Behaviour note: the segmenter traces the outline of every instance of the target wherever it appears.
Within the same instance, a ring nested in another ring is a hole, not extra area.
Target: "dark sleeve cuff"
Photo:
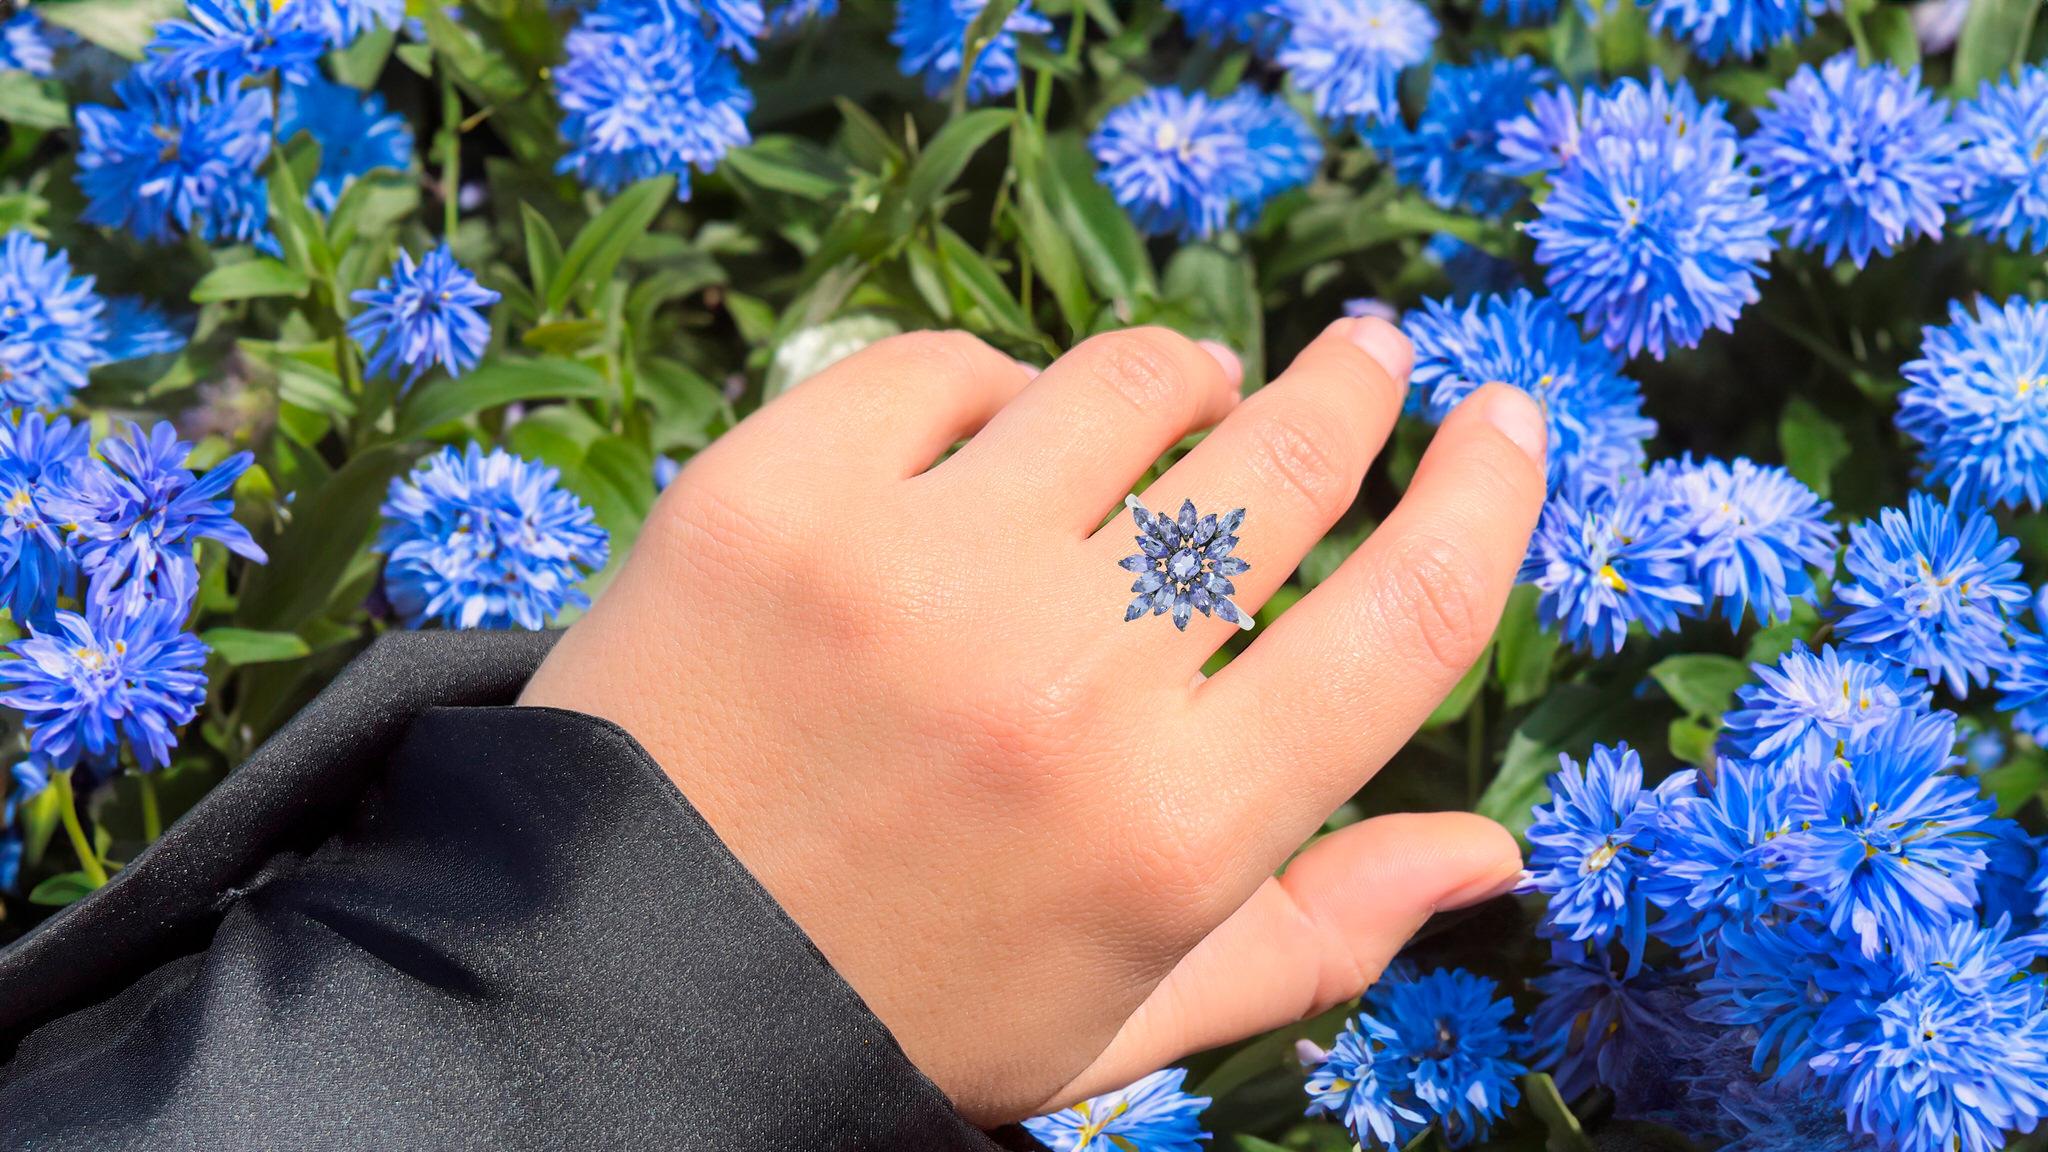
[[[447,634],[380,645],[111,885],[0,957],[0,1037],[18,1046],[0,1079],[0,1130],[45,1146],[139,1147],[258,1146],[282,1138],[303,1146],[816,1150],[994,1148],[906,1058],[887,1031],[626,732],[570,711],[507,707],[546,646]]]

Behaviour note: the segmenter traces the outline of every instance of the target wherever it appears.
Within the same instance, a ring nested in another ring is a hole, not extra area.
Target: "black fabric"
[[[426,633],[387,638],[109,885],[0,955],[0,1040],[13,1049],[0,1074],[0,1146],[45,1149],[313,1148],[438,1149],[658,1148],[739,1150],[994,1149],[902,1055],[892,1037],[623,730],[569,711],[505,707],[548,649],[548,636]]]

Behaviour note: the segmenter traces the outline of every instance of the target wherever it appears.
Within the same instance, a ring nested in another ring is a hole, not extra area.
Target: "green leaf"
[[[1912,11],[1908,5],[1884,4],[1865,18],[1864,25],[1876,55],[1906,69],[1919,66],[1921,58],[1919,37],[1914,27]]]
[[[1548,777],[1558,770],[1560,753],[1583,759],[1595,742],[1612,740],[1615,717],[1635,705],[1626,681],[1602,689],[1575,683],[1558,686],[1528,714],[1510,738],[1498,772],[1474,808],[1520,835],[1530,823],[1532,807],[1546,798]]]
[[[303,297],[312,284],[306,275],[274,259],[265,257],[218,267],[206,274],[192,289],[191,298],[196,304],[270,297]]]
[[[845,120],[844,139],[847,150],[859,164],[871,171],[880,172],[903,163],[905,156],[901,147],[869,112],[844,96],[836,96],[833,101]]]
[[[824,369],[880,340],[900,333],[902,329],[890,318],[864,313],[855,313],[837,317],[822,324],[800,330],[776,346],[763,387],[763,404]]]
[[[774,135],[758,138],[745,148],[729,151],[723,163],[745,181],[762,188],[821,203],[839,199],[846,194],[850,176],[842,165],[823,149],[800,137]]]
[[[1961,98],[1975,96],[1981,84],[2011,72],[2024,62],[2032,31],[2042,0],[1972,0],[1955,49],[1951,85],[1953,93]]]
[[[1824,498],[1830,495],[1834,471],[1850,454],[1850,443],[1840,426],[1803,397],[1795,396],[1787,402],[1779,420],[1778,437],[1788,472]]]
[[[640,182],[625,189],[578,233],[563,257],[562,262],[548,286],[545,300],[547,311],[557,313],[580,288],[607,282],[626,251],[645,234],[676,189],[674,177],[665,176]]]
[[[1682,654],[1665,658],[1650,669],[1650,674],[1671,698],[1692,718],[1715,719],[1727,711],[1737,690],[1750,679],[1750,670],[1747,664],[1729,657],[1715,654]]]
[[[1240,1152],[1290,1152],[1285,1147],[1252,1135],[1239,1133],[1234,1136]]]
[[[326,607],[376,527],[380,505],[390,481],[407,470],[413,462],[415,451],[406,445],[382,445],[358,454],[320,487],[299,491],[292,507],[292,521],[268,547],[269,563],[254,570],[242,595],[236,618],[239,624],[259,631],[294,630]]]
[[[1456,722],[1465,716],[1486,681],[1486,676],[1492,661],[1492,649],[1490,644],[1488,649],[1463,675],[1452,690],[1423,723],[1422,729],[1432,729]]]
[[[1246,387],[1254,387],[1262,381],[1264,314],[1259,295],[1257,277],[1248,254],[1233,253],[1211,244],[1191,244],[1179,249],[1167,266],[1163,286],[1164,299],[1209,320],[1215,327],[1209,332],[1191,331],[1191,335],[1219,337],[1239,354],[1244,366]]]
[[[44,20],[75,33],[87,40],[131,60],[141,60],[146,45],[154,38],[156,25],[161,21],[183,15],[186,10],[185,0],[38,0],[34,10]]]
[[[1597,1152],[1595,1144],[1587,1135],[1558,1090],[1551,1076],[1537,1071],[1526,1076],[1522,1080],[1523,1093],[1533,1111],[1544,1126],[1549,1136],[1546,1146],[1548,1152]]]
[[[71,122],[69,107],[53,85],[21,70],[0,70],[0,121],[23,128],[50,131],[68,127]]]
[[[91,894],[95,889],[91,879],[82,872],[74,871],[52,876],[37,884],[27,897],[30,903],[43,906],[67,906]]]
[[[536,292],[544,291],[551,283],[563,260],[563,249],[555,230],[545,217],[529,203],[521,202],[523,236],[529,268],[530,282]]]
[[[1000,277],[981,255],[954,231],[942,225],[937,228],[938,254],[954,283],[978,306],[988,322],[999,332],[1043,342],[1043,338],[1026,317]]]
[[[1715,739],[1719,731],[1719,723],[1696,717],[1681,717],[1673,720],[1668,728],[1667,745],[1670,752],[1679,762],[1705,767],[1713,764]]]
[[[1048,138],[1042,164],[1042,184],[1048,204],[1072,243],[1083,270],[1097,291],[1127,312],[1132,300],[1158,294],[1152,266],[1143,240],[1122,208],[1095,176],[1095,162],[1080,135],[1068,133]]]
[[[1495,635],[1495,667],[1508,707],[1523,707],[1542,698],[1549,688],[1552,670],[1561,641],[1558,634],[1543,628],[1538,611],[1539,591],[1532,585],[1520,584],[1513,590]]]
[[[1980,776],[1980,783],[1985,793],[1996,800],[1998,807],[1997,814],[2002,817],[2012,817],[2032,799],[2048,790],[2048,755],[2036,747],[2016,752],[2002,764]]]
[[[459,378],[434,381],[414,388],[400,407],[394,437],[404,439],[420,436],[429,430],[505,404],[542,399],[594,398],[609,395],[612,389],[601,373],[579,362],[562,359],[518,359],[496,356]]]
[[[233,627],[216,627],[201,633],[199,638],[231,666],[237,666],[293,660],[309,654],[311,650],[307,642],[295,633],[262,631]]]
[[[1015,114],[1008,109],[986,108],[973,111],[947,123],[915,160],[905,184],[905,198],[914,217],[922,217],[959,177],[975,153],[988,142],[1009,129]]]

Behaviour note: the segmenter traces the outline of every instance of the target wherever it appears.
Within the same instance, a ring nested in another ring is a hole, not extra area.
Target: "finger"
[[[919,331],[885,338],[814,375],[774,400],[729,435],[786,459],[851,461],[901,478],[923,472],[948,448],[976,432],[1030,383],[1032,370],[970,334],[951,331]]]
[[[1091,531],[1160,455],[1188,434],[1216,422],[1236,403],[1243,372],[1235,355],[1218,343],[1196,342],[1165,328],[1134,328],[1092,337],[1053,363],[939,471],[988,491],[993,499],[1028,509],[1081,536]]]
[[[1243,906],[1190,952],[1132,1015],[1102,1055],[1058,1096],[1052,1107],[1121,1087],[1181,1057],[1304,1019],[1361,994],[1434,912],[1478,902],[1507,890],[1519,873],[1521,860],[1514,840],[1500,825],[1472,813],[1387,815],[1347,827],[1311,845],[1276,879],[1268,879]]]
[[[1205,515],[1246,509],[1231,558],[1209,557],[1218,579],[1211,579],[1190,556],[1183,570],[1170,554],[1155,561],[1167,570],[1117,573],[1118,561],[1135,553],[1133,517],[1117,517],[1090,541],[1091,562],[1101,569],[1103,584],[1137,575],[1128,595],[1132,610],[1143,611],[1135,597],[1149,594],[1153,611],[1163,610],[1200,637],[1184,646],[1185,668],[1163,669],[1178,677],[1198,666],[1283,583],[1308,550],[1352,504],[1369,465],[1399,415],[1413,353],[1406,339],[1391,325],[1376,319],[1338,319],[1307,347],[1277,380],[1248,398],[1201,443],[1141,495],[1151,512],[1172,518],[1188,499]],[[1172,585],[1153,590],[1180,571],[1193,571],[1197,580],[1191,608],[1182,606]],[[1133,628],[1123,634],[1127,644],[1153,646],[1160,641],[1154,627]],[[1226,604],[1199,593],[1228,591]],[[1214,615],[1199,613],[1208,604]]]
[[[1252,734],[1265,762],[1289,766],[1289,778],[1275,783],[1300,824],[1319,820],[1400,747],[1480,655],[1500,616],[1544,499],[1544,418],[1533,400],[1518,389],[1493,383],[1475,392],[1445,419],[1398,507],[1343,565],[1220,672],[1197,689],[1197,707],[1238,741]]]

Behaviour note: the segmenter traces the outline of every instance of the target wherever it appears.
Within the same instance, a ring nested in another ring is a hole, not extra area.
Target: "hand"
[[[1385,817],[1343,828],[1273,872],[1404,743],[1480,652],[1499,616],[1544,495],[1544,422],[1533,400],[1503,385],[1480,389],[1444,421],[1399,506],[1348,561],[1209,680],[1199,670],[1235,627],[1197,614],[1183,634],[1162,616],[1124,623],[1134,527],[1120,502],[1160,454],[1195,429],[1216,428],[1142,495],[1169,515],[1189,496],[1205,512],[1245,507],[1237,602],[1255,611],[1346,509],[1401,408],[1412,351],[1390,324],[1340,319],[1270,385],[1239,401],[1240,369],[1228,351],[1152,328],[1094,337],[1037,375],[968,335],[926,332],[887,339],[793,389],[695,457],[663,496],[617,580],[547,659],[521,700],[610,718],[634,736],[968,1118],[994,1125],[1113,1088],[1189,1053],[1284,1024],[1359,994],[1431,913],[1502,891],[1521,863],[1505,830],[1469,813]]]

